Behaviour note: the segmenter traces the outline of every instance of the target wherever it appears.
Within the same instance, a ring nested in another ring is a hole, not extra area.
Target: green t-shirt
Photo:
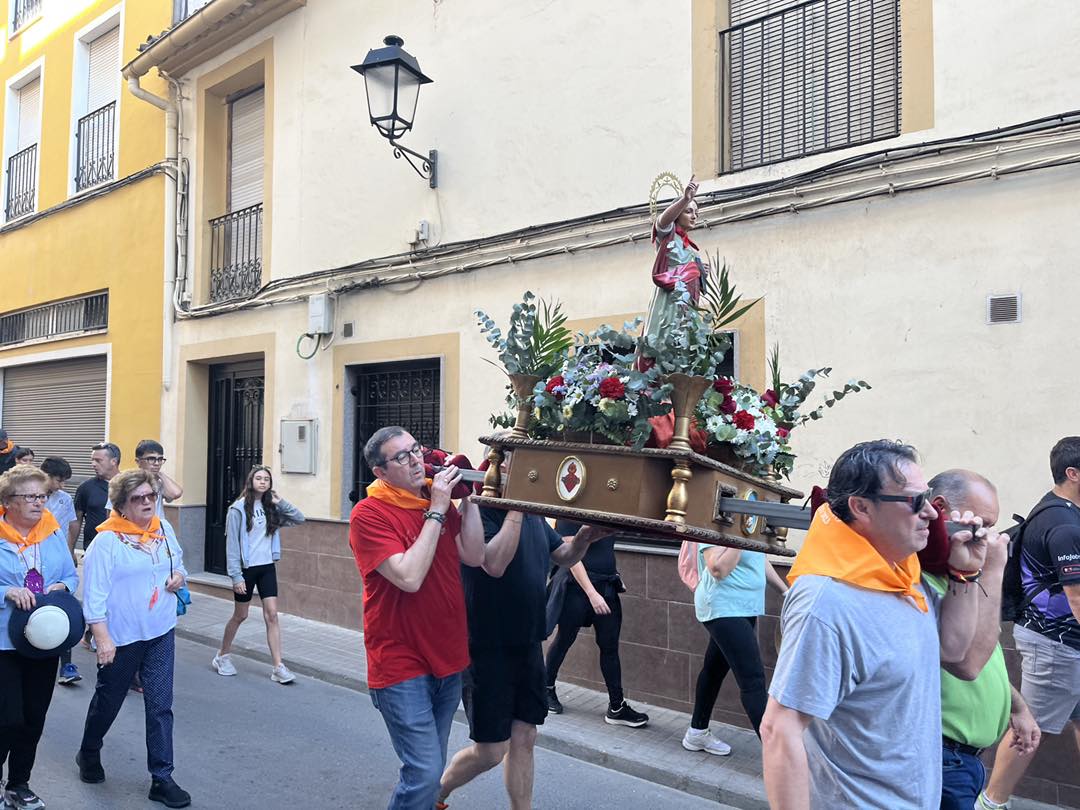
[[[987,748],[995,745],[1007,729],[1011,706],[1011,688],[1002,649],[999,643],[975,680],[967,681],[956,678],[943,668],[941,672],[941,694],[942,734],[956,741],[979,748]],[[923,578],[938,594],[944,595],[947,585],[946,577],[924,573]]]

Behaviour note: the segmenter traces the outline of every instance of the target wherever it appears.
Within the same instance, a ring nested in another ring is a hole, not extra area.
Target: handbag
[[[192,601],[190,590],[185,585],[178,589],[175,594],[177,598],[176,615],[185,615],[188,607]],[[167,538],[165,539],[166,549],[170,564],[170,580],[174,574],[173,559]]]

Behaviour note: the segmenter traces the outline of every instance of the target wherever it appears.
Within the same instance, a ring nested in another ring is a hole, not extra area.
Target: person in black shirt
[[[0,474],[5,472],[15,465],[15,453],[20,449],[9,439],[6,431],[0,429]]]
[[[1013,629],[1014,642],[1022,660],[1021,693],[1044,734],[1061,734],[1069,725],[1080,742],[1080,436],[1061,438],[1049,454],[1054,486],[1034,508],[1050,504],[1024,526],[1020,550],[1021,577],[1025,596],[1030,600]],[[979,798],[978,808],[1004,807],[1035,754],[1022,754],[1010,745],[1011,735],[1007,735],[997,748],[991,780]]]
[[[600,667],[609,694],[609,705],[604,718],[606,723],[637,728],[648,724],[648,715],[635,710],[625,701],[622,687],[619,645],[622,617],[620,593],[626,590],[617,570],[614,546],[617,537],[610,536],[591,545],[582,561],[569,569],[573,579],[567,582],[558,619],[558,631],[547,652],[546,664],[548,709],[550,713],[561,714],[563,709],[555,690],[557,675],[565,657],[582,627],[593,626],[596,642],[600,652]],[[581,528],[581,524],[568,521],[558,521],[555,528],[557,533],[568,539]]]
[[[95,473],[95,477],[82,482],[77,489],[73,500],[76,513],[76,520],[70,528],[73,537],[77,539],[81,526],[84,552],[86,551],[96,536],[97,526],[104,522],[107,517],[108,490],[109,482],[118,472],[121,454],[117,445],[110,443],[103,443],[92,447],[91,463]],[[73,541],[68,543],[73,547]]]
[[[463,699],[473,744],[457,753],[442,776],[438,806],[444,806],[449,793],[505,760],[505,781],[512,808],[531,806],[534,767],[533,754],[537,726],[547,717],[545,670],[541,644],[545,636],[546,577],[550,565],[571,566],[582,559],[590,545],[608,535],[607,529],[584,527],[567,543],[539,516],[492,509],[481,509],[485,534],[485,558],[481,568],[461,567],[467,609],[471,665],[465,675]],[[504,477],[508,468],[510,452],[503,462]]]

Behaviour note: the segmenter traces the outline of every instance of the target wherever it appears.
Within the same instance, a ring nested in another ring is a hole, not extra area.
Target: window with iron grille
[[[30,341],[60,338],[82,333],[108,329],[108,292],[101,292],[0,315],[0,347]]]
[[[422,445],[432,448],[440,447],[441,397],[441,361],[436,358],[402,362],[359,365],[351,368],[352,384],[350,392],[355,403],[355,435],[351,499],[354,503],[363,496],[374,475],[363,457],[363,447],[374,432],[384,426],[402,426]]]
[[[13,6],[12,27],[12,31],[17,31],[29,22],[37,18],[40,14],[43,0],[14,0]]]
[[[722,84],[722,165],[725,171],[735,171],[895,136],[899,133],[901,76],[899,0],[731,0],[731,26],[720,33]]]

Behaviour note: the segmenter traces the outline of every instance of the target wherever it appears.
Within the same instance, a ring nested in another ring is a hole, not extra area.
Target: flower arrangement
[[[664,322],[661,329],[654,335],[645,334],[640,337],[640,352],[643,357],[652,360],[661,374],[681,373],[692,376],[713,377],[731,345],[730,336],[714,323],[714,312],[710,309],[700,309],[694,305],[690,294],[683,282],[677,281],[674,291],[676,305],[671,319]]]
[[[584,433],[617,444],[643,448],[651,433],[650,417],[665,414],[670,410],[670,404],[665,402],[671,387],[660,383],[658,369],[639,370],[634,366],[640,338],[635,335],[641,324],[639,320],[625,324],[621,332],[605,325],[588,334],[579,333],[576,337],[573,352],[568,355],[558,372],[537,383],[533,391],[534,411],[533,434],[540,438],[576,438],[570,434]]]

